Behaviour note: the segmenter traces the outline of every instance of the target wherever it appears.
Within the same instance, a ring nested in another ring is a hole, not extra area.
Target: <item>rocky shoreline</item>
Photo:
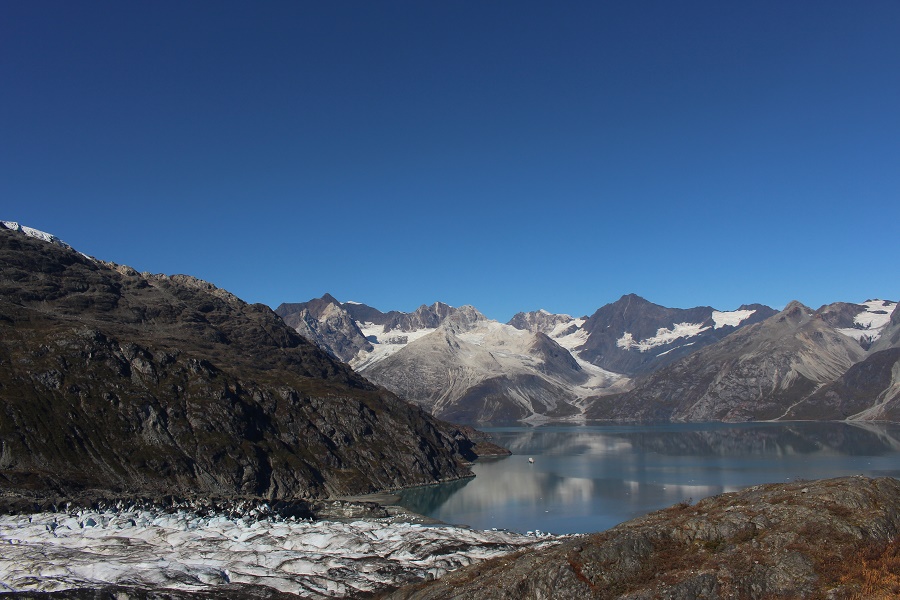
[[[390,600],[509,600],[525,598],[584,598],[646,600],[745,599],[796,598],[830,600],[900,598],[900,479],[856,477],[760,485],[737,492],[717,495],[692,504],[685,502],[621,524],[604,532],[567,538],[554,546],[515,553],[454,571],[437,581],[413,584],[383,596]]]

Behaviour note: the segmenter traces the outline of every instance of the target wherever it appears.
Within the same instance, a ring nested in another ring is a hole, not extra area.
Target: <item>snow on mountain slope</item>
[[[620,376],[577,360],[564,348],[544,334],[522,330],[485,318],[479,313],[475,319],[450,316],[437,328],[416,337],[377,360],[364,363],[358,370],[367,378],[422,406],[442,418],[474,422],[519,420],[544,416],[563,417],[580,414],[580,399],[626,383]]]
[[[359,371],[363,370],[403,349],[410,343],[435,331],[437,328],[424,328],[412,331],[392,330],[384,331],[384,325],[368,322],[359,324],[360,329],[373,348],[371,352],[361,352],[349,361],[350,366]]]
[[[846,416],[822,410],[806,400],[817,390],[838,378],[866,356],[866,351],[855,341],[836,332],[829,321],[846,317],[846,305],[831,305],[815,311],[797,302],[792,302],[781,312],[759,323],[741,329],[643,378],[633,390],[615,398],[599,398],[589,402],[588,416],[598,418],[692,421],[735,421],[781,419],[832,419]]]
[[[0,221],[0,227],[2,227],[14,231],[19,231],[30,237],[46,242],[55,244],[67,248],[72,249],[72,247],[61,240],[55,235],[22,225],[13,221]]]
[[[640,340],[635,340],[631,332],[626,331],[616,342],[617,347],[627,350],[636,350],[640,352],[646,352],[656,347],[661,346],[668,345],[682,338],[689,338],[697,336],[711,328],[701,323],[676,323],[669,328],[658,328],[656,335]]]
[[[367,317],[360,327],[373,349],[359,352],[349,363],[364,376],[444,418],[467,422],[581,417],[589,404],[596,405],[596,398],[627,392],[635,384],[630,376],[647,377],[750,326],[761,324],[777,312],[760,304],[745,305],[729,312],[706,307],[675,309],[655,305],[636,295],[627,295],[587,317],[577,318],[544,310],[518,313],[505,325],[485,318],[472,307],[455,308],[439,303],[421,307],[414,313],[383,313],[362,305],[342,304],[345,309]],[[773,382],[767,410],[777,411],[780,399],[797,398],[841,376],[854,363],[863,359],[868,348],[885,349],[891,344],[876,343],[883,331],[889,331],[893,341],[900,324],[890,321],[898,303],[873,299],[862,304],[834,303],[815,311],[803,308],[823,326],[808,326],[829,343],[778,336],[761,356],[784,356],[784,364],[766,363],[750,379]],[[743,381],[727,378],[729,402],[750,391]],[[747,398],[759,402],[759,393]],[[617,410],[617,418],[628,418]],[[711,361],[716,353],[706,353]],[[588,415],[599,415],[595,408]],[[751,413],[755,408],[741,407]]]
[[[584,398],[629,390],[632,380],[616,367],[649,371],[723,337],[742,326],[775,312],[759,305],[746,306],[734,311],[720,311],[707,307],[686,310],[662,308],[632,294],[597,311],[594,316],[577,318],[544,310],[518,313],[506,324],[489,320],[471,306],[455,308],[439,302],[421,306],[413,313],[383,312],[359,303],[341,303],[329,295],[307,303],[283,305],[276,311],[301,333],[348,362],[350,366],[374,382],[444,418],[475,422],[550,417],[558,418],[580,415]],[[319,324],[309,317],[310,313],[320,315]],[[342,327],[336,327],[338,313]],[[351,346],[346,339],[358,340]]]
[[[756,312],[756,309],[744,309],[746,310],[724,311],[713,310],[712,317],[715,324],[714,328],[717,329],[728,326],[736,327],[749,318]]]
[[[868,300],[858,305],[861,310],[854,315],[852,325],[836,328],[839,333],[857,340],[863,345],[869,345],[878,340],[885,327],[889,324],[892,313],[897,306],[897,302],[878,300]]]
[[[542,309],[538,311],[517,313],[507,324],[519,329],[530,331],[534,333],[542,332],[575,355],[575,350],[587,340],[588,333],[582,329],[587,318],[575,318],[566,314],[554,314]]]
[[[721,311],[706,307],[687,309],[671,309],[653,304],[638,296],[631,294],[601,308],[590,317],[575,318],[562,314],[552,314],[542,310],[514,315],[509,324],[521,329],[543,332],[570,351],[577,360],[610,371],[628,375],[651,372],[678,358],[720,339],[736,329],[774,314],[772,309],[759,305],[745,306],[733,311]]]
[[[603,368],[628,375],[638,375],[651,373],[674,361],[727,336],[736,330],[769,317],[776,312],[771,308],[756,304],[743,306],[733,311],[722,311],[705,306],[686,309],[668,308],[654,304],[634,294],[623,296],[617,301],[600,308],[579,327],[586,333],[584,343],[574,349],[580,358]]]

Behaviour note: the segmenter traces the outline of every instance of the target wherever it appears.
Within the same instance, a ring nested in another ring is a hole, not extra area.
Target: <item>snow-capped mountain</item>
[[[880,300],[868,300],[862,304],[836,303],[820,309],[821,317],[840,333],[856,340],[865,348],[871,347],[880,337],[883,331],[890,322],[892,313],[896,307],[896,302]]]
[[[410,313],[384,313],[360,303],[341,303],[329,296],[304,304],[279,306],[279,315],[292,305],[301,309],[327,302],[329,319],[306,319],[311,339],[332,339],[326,347],[335,355],[342,348],[331,324],[339,313],[346,332],[356,325],[356,339],[365,339],[371,348],[360,345],[348,363],[368,379],[444,418],[464,422],[575,418],[711,420],[742,420],[748,418],[869,418],[873,413],[871,398],[889,401],[900,387],[900,369],[892,354],[900,345],[900,317],[896,317],[897,302],[880,300],[830,304],[816,311],[795,302],[780,312],[755,303],[728,312],[707,307],[676,309],[659,306],[635,295],[627,295],[583,318],[543,310],[517,313],[506,325],[486,318],[471,306],[455,308],[439,302]]]
[[[720,311],[710,307],[683,309],[668,308],[654,304],[631,293],[597,310],[592,316],[576,319],[563,315],[551,315],[547,313],[518,313],[509,323],[514,326],[533,331],[542,331],[585,361],[605,369],[630,376],[651,372],[722,338],[742,327],[762,320],[777,312],[769,307],[757,304],[744,306],[734,311]]]
[[[346,361],[368,379],[445,418],[465,422],[510,421],[541,416],[558,418],[580,414],[580,402],[583,397],[627,389],[628,379],[576,358],[568,350],[542,332],[526,331],[488,319],[472,306],[453,307],[440,302],[421,306],[411,314],[394,311],[384,313],[360,303],[341,303],[328,295],[306,303],[280,305],[276,312],[299,332],[316,341],[336,356],[347,348],[346,338],[365,339],[368,347],[358,344],[358,352]],[[319,321],[309,318],[315,314],[323,315]],[[351,319],[356,328],[348,326]]]
[[[808,415],[813,410],[820,414],[844,415],[851,418],[878,420],[900,420],[900,310],[894,302],[868,301],[862,304],[866,309],[854,316],[854,323],[863,326],[867,332],[877,329],[871,336],[863,336],[860,343],[870,344],[865,358],[852,366],[837,380],[820,388],[803,405]],[[846,332],[842,329],[837,330],[856,339],[856,330]],[[885,324],[884,312],[891,311]]]
[[[742,329],[637,381],[634,389],[621,395],[592,399],[586,413],[591,418],[706,421],[719,420],[733,421],[779,419],[875,419],[900,417],[900,354],[892,326],[900,322],[895,303],[877,300],[861,304],[835,303],[815,311],[797,302],[792,302],[782,311],[764,321]],[[876,344],[883,331],[894,341],[888,349]]]
[[[465,422],[506,421],[533,418],[562,418],[582,415],[586,397],[619,393],[630,388],[632,373],[652,371],[775,312],[767,307],[753,304],[728,313],[707,307],[691,309],[667,309],[630,294],[588,316],[577,318],[544,310],[517,313],[506,325],[488,319],[471,306],[455,308],[439,302],[423,306],[411,313],[393,311],[386,313],[357,302],[342,303],[329,295],[301,304],[283,304],[275,311],[300,333],[317,343],[372,381],[444,418]]]
[[[511,421],[539,416],[559,418],[580,414],[581,398],[627,385],[627,379],[578,360],[545,334],[528,332],[483,317],[471,322],[463,322],[451,317],[434,330],[379,361],[365,365],[360,371],[365,377],[425,407],[445,419],[466,422]]]
[[[900,311],[895,304],[893,311],[891,313],[888,323],[881,329],[878,337],[873,343],[870,349],[873,353],[878,351],[900,347]]]

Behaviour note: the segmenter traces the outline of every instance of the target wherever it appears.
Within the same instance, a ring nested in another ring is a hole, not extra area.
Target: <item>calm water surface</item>
[[[604,530],[626,520],[689,499],[694,500],[762,483],[856,475],[900,477],[900,424],[793,423],[705,424],[670,424],[654,426],[562,426],[480,428],[491,433],[495,442],[512,450],[512,457],[480,461],[474,467],[475,479],[404,491],[402,505],[446,522],[481,529],[500,528],[523,532],[536,529],[554,533],[572,533]]]

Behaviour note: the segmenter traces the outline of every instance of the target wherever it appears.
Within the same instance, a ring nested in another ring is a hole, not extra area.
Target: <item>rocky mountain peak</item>
[[[305,303],[281,304],[276,311],[288,326],[307,339],[313,342],[343,362],[349,362],[362,352],[370,352],[372,347],[355,320],[341,303],[328,293],[321,297]]]
[[[455,329],[457,331],[470,329],[478,323],[487,320],[486,317],[471,305],[465,305],[451,311],[443,321],[442,326]]]
[[[808,321],[815,312],[795,299],[787,304],[777,317],[779,322],[789,322],[795,325],[800,325]]]
[[[441,302],[436,302],[431,305],[422,305],[411,313],[390,312],[390,318],[384,324],[383,329],[385,333],[392,331],[413,332],[425,329],[436,329],[445,319],[461,310]]]
[[[535,333],[539,332],[547,334],[551,332],[561,324],[573,322],[573,318],[569,315],[565,314],[555,314],[542,309],[542,310],[527,312],[520,312],[514,315],[510,320],[508,324],[518,329],[529,331]]]

